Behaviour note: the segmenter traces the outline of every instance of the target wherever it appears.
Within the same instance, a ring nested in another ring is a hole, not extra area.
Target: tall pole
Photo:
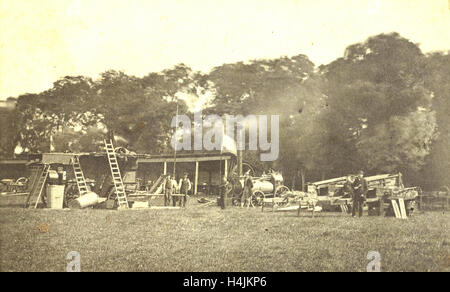
[[[173,173],[173,178],[176,179],[175,177],[176,175],[176,166],[177,150],[176,148],[178,140],[175,141],[174,156]],[[178,138],[177,136],[178,122],[178,101],[177,99],[176,110],[176,122],[175,133],[175,137]]]
[[[224,181],[223,183],[222,176],[222,161],[220,156],[219,165],[219,197],[223,196],[222,195],[222,184],[226,183]],[[225,202],[222,203],[225,205]]]

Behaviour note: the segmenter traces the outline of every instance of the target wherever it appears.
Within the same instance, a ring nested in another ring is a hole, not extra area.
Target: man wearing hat
[[[247,205],[247,208],[249,208],[252,195],[253,195],[252,188],[253,190],[253,182],[249,172],[248,170],[245,174],[244,183],[244,188],[241,196],[241,200],[240,205],[241,203],[241,208]]]
[[[363,214],[363,206],[366,196],[368,187],[367,186],[367,182],[364,178],[364,171],[360,170],[353,183],[353,201],[352,216],[355,217],[357,211],[360,218]]]
[[[184,173],[184,175],[182,179],[181,179],[179,183],[180,189],[180,193],[184,195],[184,197],[182,197],[178,200],[180,200],[180,206],[185,207],[189,190],[191,189],[191,183],[188,177],[188,173]]]
[[[222,182],[219,187],[220,196],[219,200],[219,204],[222,209],[226,209],[226,208],[228,204],[228,199],[227,199],[229,194],[232,190],[232,185],[228,178],[225,176],[222,177]]]

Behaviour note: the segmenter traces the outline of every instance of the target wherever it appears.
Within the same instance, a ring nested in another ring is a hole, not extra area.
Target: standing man
[[[225,209],[227,204],[228,204],[227,199],[228,195],[231,191],[232,190],[232,186],[230,182],[227,180],[226,176],[223,176],[222,180],[222,184],[220,186],[220,196],[219,203],[221,208],[224,209]]]
[[[165,181],[165,186],[164,201],[164,205],[166,206],[170,206],[170,203],[172,199],[172,195],[174,187],[173,181],[170,174],[168,174]]]
[[[252,195],[253,182],[249,173],[248,171],[245,175],[244,183],[244,187],[241,198],[241,208],[244,207],[245,204],[247,204],[247,208],[249,208]]]
[[[354,192],[353,185],[355,178],[353,175],[349,175],[346,177],[346,181],[343,186],[342,191],[343,198],[349,198],[353,200],[354,198]],[[341,210],[346,213],[350,210],[349,206],[348,201],[344,201],[346,202],[342,205],[341,206]]]
[[[184,197],[180,198],[180,206],[185,207],[189,190],[191,189],[191,183],[188,177],[188,175],[186,172],[183,177],[179,182],[180,188],[180,193],[184,195]]]
[[[358,173],[358,175],[355,179],[353,183],[354,194],[353,197],[353,201],[352,216],[355,217],[356,215],[356,210],[358,210],[358,215],[360,218],[363,214],[363,206],[366,196],[368,187],[367,186],[367,182],[364,178],[364,173],[361,169]]]

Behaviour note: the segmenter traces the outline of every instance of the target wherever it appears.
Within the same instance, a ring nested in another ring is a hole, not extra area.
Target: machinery
[[[290,192],[289,188],[283,185],[283,175],[279,172],[273,171],[268,174],[263,173],[260,177],[251,176],[253,184],[252,192],[253,194],[251,198],[250,202],[253,207],[260,206],[265,198],[271,198],[275,197],[280,198],[286,198],[286,205],[288,201],[288,195]],[[242,176],[240,177],[236,177],[231,179],[232,184],[233,188],[232,193],[233,193],[233,197],[232,201],[233,205],[240,205],[242,193],[244,189],[244,183],[247,176]]]
[[[397,174],[384,174],[366,177],[368,188],[365,204],[369,214],[374,215],[394,215],[395,211],[392,201],[398,201],[399,199],[404,202],[407,216],[414,210],[416,201],[421,191],[419,187],[413,187],[405,188],[403,184],[401,172]],[[343,186],[346,180],[346,176],[316,182],[308,184],[307,190],[309,195],[318,197],[318,204],[326,211],[333,211],[344,210],[348,212],[352,203],[352,198],[343,191]]]

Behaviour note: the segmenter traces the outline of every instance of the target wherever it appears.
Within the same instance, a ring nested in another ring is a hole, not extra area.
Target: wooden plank
[[[143,202],[135,201],[132,205],[132,209],[145,209],[149,207],[149,206],[148,202]]]
[[[173,210],[176,209],[181,209],[181,207],[175,206],[176,207],[170,206],[152,206],[147,209],[170,209],[168,210],[173,209]]]
[[[396,201],[395,200],[391,200],[392,205],[393,207],[394,213],[396,218],[401,218],[401,215]]]
[[[399,198],[398,200],[399,202],[401,218],[403,219],[407,219],[406,209],[405,207],[405,203],[403,198]]]
[[[280,211],[297,211],[299,208],[299,206],[289,206],[285,207],[279,208],[275,211],[279,212]]]
[[[280,203],[285,201],[287,199],[283,198],[278,198],[278,197],[276,198],[265,198],[262,200],[266,203]]]
[[[194,195],[198,194],[197,193],[198,185],[198,177],[199,167],[199,163],[197,160],[195,163],[195,168],[194,185]]]
[[[228,160],[225,160],[224,163],[224,173],[225,179],[227,179],[228,169],[228,162],[227,164]]]
[[[200,205],[197,205],[197,207],[202,207],[211,205],[215,203],[217,203],[217,201],[209,201],[211,202],[207,202]]]
[[[2,192],[1,194],[0,192],[0,196],[5,197],[22,196],[27,195],[30,193],[28,192],[19,192],[21,193],[13,192]]]

